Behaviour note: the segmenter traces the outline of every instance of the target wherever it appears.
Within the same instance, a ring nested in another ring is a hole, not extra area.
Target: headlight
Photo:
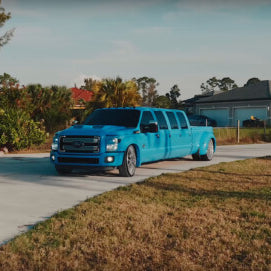
[[[52,142],[51,149],[54,150],[58,150],[58,147],[59,139],[58,135],[55,135],[53,139],[53,144]]]
[[[118,142],[119,142],[118,138],[114,137],[109,137],[107,138],[106,151],[112,152],[110,151],[116,151],[118,148]]]

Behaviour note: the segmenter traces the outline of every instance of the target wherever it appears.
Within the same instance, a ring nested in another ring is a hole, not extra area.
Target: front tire
[[[122,165],[119,168],[119,172],[120,176],[127,177],[131,177],[135,174],[137,158],[136,156],[136,152],[134,146],[130,145],[127,149],[125,153]]]

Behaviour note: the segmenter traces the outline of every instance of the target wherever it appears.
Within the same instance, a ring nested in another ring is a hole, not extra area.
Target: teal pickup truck
[[[143,163],[187,156],[191,154],[194,160],[212,160],[216,146],[216,141],[214,136],[212,127],[195,127],[191,126],[185,113],[180,110],[140,107],[130,107],[128,108],[111,108],[97,109],[87,118],[83,124],[77,125],[56,133],[53,140],[50,159],[59,173],[68,173],[77,168],[97,168],[105,170],[109,169],[118,168],[121,176],[129,177],[134,175],[137,168]]]

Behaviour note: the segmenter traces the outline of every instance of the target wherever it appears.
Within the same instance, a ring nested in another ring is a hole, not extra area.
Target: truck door
[[[169,133],[168,126],[166,119],[162,111],[155,110],[154,113],[157,119],[159,129],[157,135],[156,135],[158,139],[156,142],[157,144],[157,154],[159,154],[160,159],[165,159],[170,157],[170,151],[171,145]]]
[[[180,156],[185,156],[191,154],[192,146],[192,135],[190,126],[187,121],[187,120],[182,112],[176,112],[177,117],[179,121],[180,127],[181,127],[179,139],[180,140],[180,144],[178,148],[179,150]]]
[[[173,158],[174,157],[179,157],[180,155],[180,150],[182,149],[182,145],[181,134],[182,134],[175,115],[174,112],[170,111],[166,111],[166,114],[169,121],[170,127],[171,128],[169,131],[169,143],[170,141],[169,148],[169,157]]]
[[[158,132],[154,132],[149,129],[150,124],[156,122],[153,115],[152,115],[151,111],[144,111],[142,114],[141,122],[140,123],[140,127],[141,133],[140,138],[141,158],[141,162],[146,162],[153,161],[161,159],[162,158],[157,157],[157,145],[159,141]]]

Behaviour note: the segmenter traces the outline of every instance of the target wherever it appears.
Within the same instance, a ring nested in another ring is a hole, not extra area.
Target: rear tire
[[[199,154],[199,150],[197,153],[193,154],[192,155],[193,160],[196,161],[200,161],[201,159],[200,155]]]
[[[119,172],[120,176],[127,177],[132,177],[135,173],[137,160],[136,153],[134,146],[130,145],[127,149],[125,153],[122,165],[119,168]]]
[[[209,161],[211,161],[214,155],[214,145],[213,140],[210,140],[208,144],[207,154],[206,152],[206,154],[201,156],[202,160]]]

